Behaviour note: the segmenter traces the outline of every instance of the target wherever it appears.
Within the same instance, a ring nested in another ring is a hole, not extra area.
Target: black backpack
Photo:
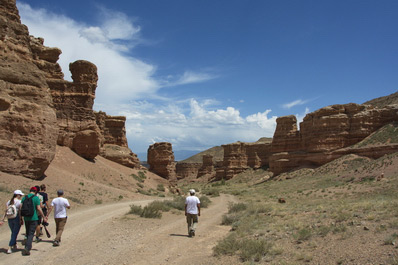
[[[24,202],[22,204],[21,211],[21,215],[26,217],[30,217],[34,215],[34,209],[33,198],[34,196],[29,197],[26,194]]]

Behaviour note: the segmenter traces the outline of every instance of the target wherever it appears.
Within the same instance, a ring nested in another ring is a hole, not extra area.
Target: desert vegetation
[[[235,258],[242,262],[251,262],[283,264],[308,263],[319,264],[362,264],[368,260],[379,261],[383,260],[389,264],[397,264],[397,257],[392,254],[397,252],[398,234],[397,210],[398,204],[398,175],[393,173],[378,181],[377,176],[394,165],[398,159],[398,154],[391,154],[375,160],[349,155],[316,169],[306,169],[284,174],[268,181],[258,182],[261,177],[271,174],[264,170],[250,170],[240,174],[231,180],[214,182],[197,188],[212,194],[226,193],[235,195],[240,201],[229,205],[228,212],[223,216],[221,224],[232,227],[230,233],[213,248],[214,256]]]

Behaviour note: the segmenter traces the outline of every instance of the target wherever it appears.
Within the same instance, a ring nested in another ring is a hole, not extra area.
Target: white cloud
[[[105,8],[100,8],[102,20],[96,25],[87,25],[83,23],[79,23],[65,16],[51,13],[43,9],[33,9],[27,4],[18,2],[18,6],[23,23],[29,27],[30,34],[45,38],[45,45],[51,47],[59,47],[63,52],[60,58],[59,62],[65,74],[65,79],[70,80],[69,63],[81,59],[93,62],[98,68],[99,81],[96,92],[95,109],[105,111],[111,115],[123,115],[127,117],[126,128],[129,145],[132,150],[137,153],[146,151],[150,144],[156,141],[167,141],[173,143],[173,150],[202,150],[216,145],[225,144],[237,141],[255,141],[261,137],[273,135],[276,123],[276,116],[268,117],[271,110],[243,117],[237,108],[225,106],[216,99],[204,99],[198,100],[189,98],[177,101],[166,96],[160,97],[158,92],[162,87],[179,86],[211,80],[218,77],[210,71],[201,72],[185,71],[180,75],[170,75],[166,80],[154,78],[157,66],[127,55],[140,40],[141,28],[137,25],[123,13],[111,11]]]
[[[213,79],[217,78],[217,76],[212,74],[189,71],[185,71],[183,75],[176,77],[175,77],[171,75],[168,76],[168,80],[164,81],[163,86],[171,86],[184,85],[188,84],[205,82]],[[177,80],[172,80],[175,79]]]
[[[293,101],[282,105],[283,108],[285,109],[289,109],[296,106],[301,105],[307,104],[306,103],[310,100],[305,100],[300,99]]]

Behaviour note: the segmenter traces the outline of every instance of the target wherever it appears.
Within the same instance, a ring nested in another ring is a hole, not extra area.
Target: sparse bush
[[[202,196],[198,199],[200,200],[200,204],[201,208],[207,208],[211,202],[211,200],[206,196]],[[184,203],[184,208],[185,206],[185,201]]]
[[[171,208],[170,206],[163,201],[154,201],[152,202],[148,205],[148,206],[153,209],[159,211],[168,212]]]
[[[102,202],[102,199],[95,199],[95,204],[102,204],[103,200]]]
[[[257,262],[261,260],[270,250],[272,246],[272,244],[267,241],[263,239],[244,239],[240,244],[240,255],[239,255],[243,262],[244,261],[255,261]]]
[[[185,198],[183,197],[176,197],[172,200],[167,200],[163,202],[169,206],[170,207],[179,210],[184,211],[185,209]]]
[[[203,191],[204,194],[209,196],[216,197],[220,195],[220,194],[219,190],[215,188],[210,188],[212,189],[207,189]]]
[[[307,240],[312,236],[312,232],[310,228],[303,228],[299,230],[293,235],[296,240],[299,241],[303,241]]]
[[[118,199],[121,200],[125,197],[123,195],[119,195]]]
[[[165,188],[163,184],[158,184],[157,186],[157,190],[163,192],[165,192]]]
[[[141,206],[135,205],[130,205],[130,211],[127,213],[130,214],[141,215],[142,211],[143,210]]]
[[[228,209],[228,213],[235,213],[243,211],[247,209],[247,205],[244,203],[231,203],[230,205],[229,203]]]
[[[141,189],[145,187],[144,186],[142,183],[137,183],[137,186],[141,188]]]
[[[156,207],[149,205],[144,207],[140,216],[140,217],[149,218],[156,218],[160,219],[162,217],[162,213]]]
[[[239,249],[239,245],[236,234],[229,234],[229,235],[217,243],[217,244],[213,249],[213,251],[214,255],[218,256],[223,255],[234,255]]]

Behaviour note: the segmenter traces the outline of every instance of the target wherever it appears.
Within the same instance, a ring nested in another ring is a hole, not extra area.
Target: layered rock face
[[[209,179],[213,178],[215,175],[215,169],[213,161],[213,156],[211,155],[203,155],[202,159],[203,159],[201,166],[198,171],[198,177],[207,176],[208,176]]]
[[[159,142],[161,143],[156,143],[152,145],[148,148],[147,161],[150,167],[150,171],[162,177],[171,181],[176,181],[176,164],[173,151],[172,152],[172,147],[171,143],[163,142]]]
[[[33,179],[40,179],[55,155],[56,140],[58,132],[56,117],[45,75],[36,65],[32,46],[30,44],[30,39],[27,27],[21,23],[15,0],[0,0],[0,171],[16,174],[20,174]]]
[[[196,179],[198,176],[199,169],[203,166],[202,165],[201,163],[177,163],[176,165],[176,169],[177,179]]]
[[[398,120],[398,105],[392,105],[382,108],[378,108],[368,105],[360,105],[351,103],[351,104],[329,106],[318,110],[312,113],[307,114],[300,126],[300,132],[291,133],[285,128],[288,126],[279,126],[279,123],[286,123],[287,119],[293,121],[292,117],[285,117],[277,120],[278,123],[272,147],[273,154],[270,158],[270,169],[275,174],[279,174],[298,167],[316,167],[322,165],[348,153],[356,154],[356,153],[373,158],[377,158],[376,154],[385,154],[387,153],[373,150],[358,149],[340,150],[359,142],[381,127],[387,124]],[[283,148],[283,143],[293,143],[287,147]],[[390,151],[390,147],[385,149]]]
[[[126,118],[122,116],[108,116],[105,112],[99,112],[95,113],[96,119],[97,124],[101,132],[101,149],[100,154],[104,157],[115,162],[131,168],[141,168],[140,162],[136,154],[135,154],[128,148],[126,135],[125,124]]]
[[[94,112],[92,108],[94,103],[95,95],[95,91],[98,79],[96,66],[89,62],[80,60],[70,64],[69,68],[72,74],[73,82],[52,78],[47,79],[50,89],[56,111],[58,123],[60,130],[57,143],[60,145],[69,147],[81,156],[87,159],[93,159],[100,153],[100,131],[97,125]]]

